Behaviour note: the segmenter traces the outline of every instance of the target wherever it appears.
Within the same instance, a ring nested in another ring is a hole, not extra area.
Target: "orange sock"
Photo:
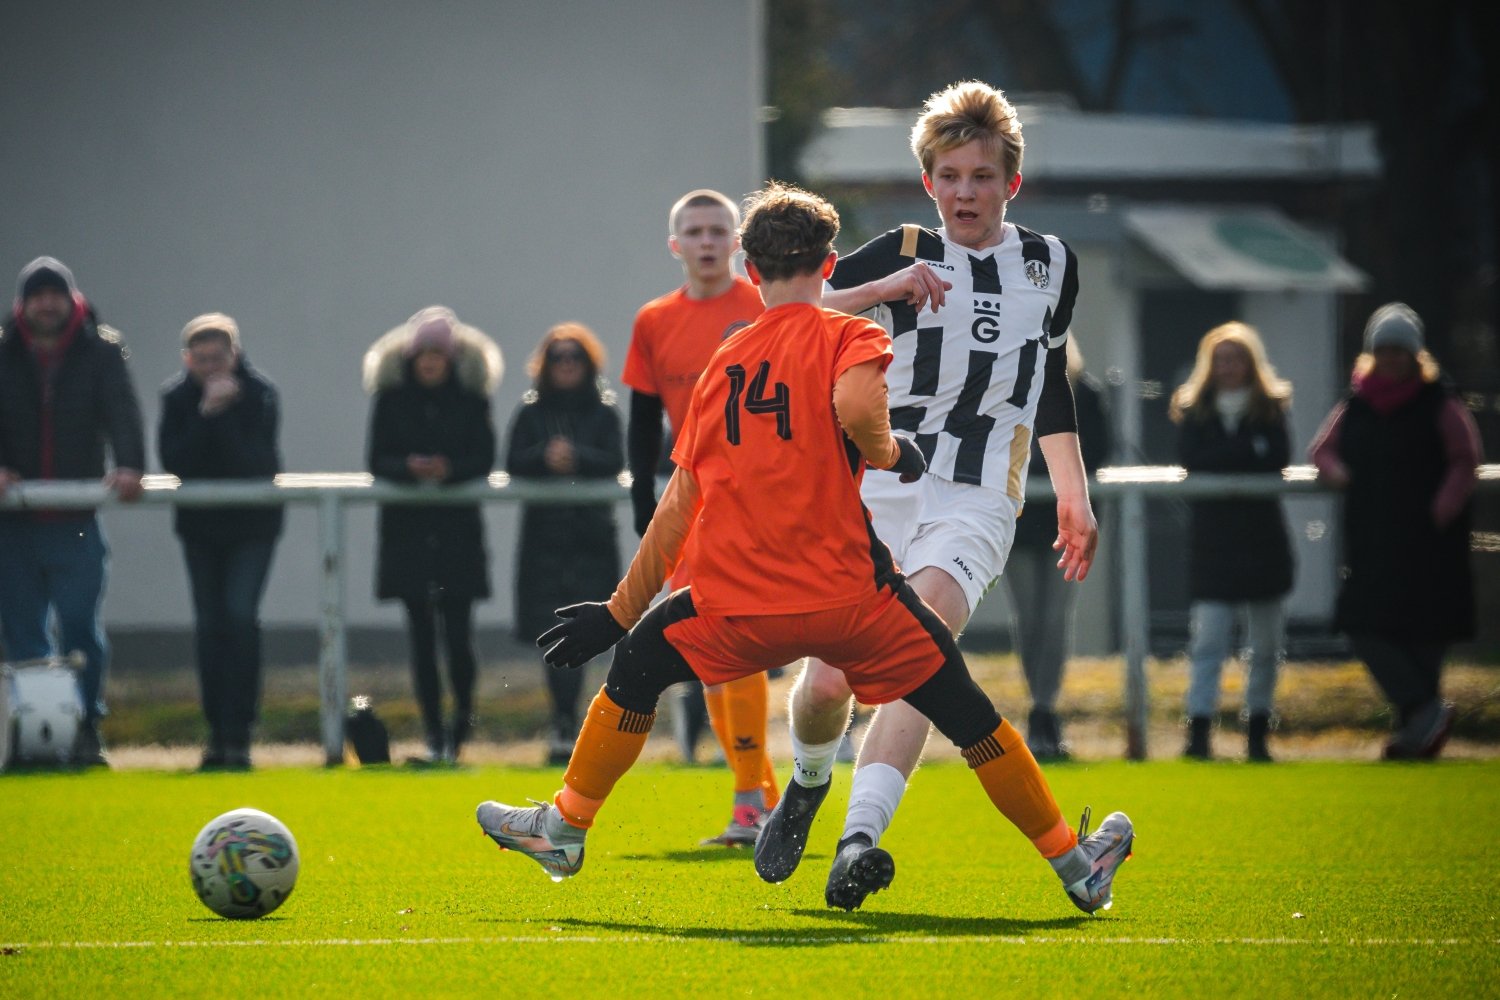
[[[998,810],[1022,832],[1046,859],[1059,857],[1077,845],[1077,836],[1066,822],[1035,759],[1017,730],[1003,719],[994,733],[962,751],[964,757]]]
[[[616,783],[630,768],[639,756],[656,717],[655,713],[644,715],[624,709],[613,702],[602,687],[589,707],[564,778],[564,787],[553,799],[564,819],[572,825],[586,829],[591,827],[595,816]]]
[[[734,788],[737,793],[764,788],[768,767],[768,755],[765,748],[766,739],[769,681],[764,672],[723,684],[726,713],[725,724],[733,746],[728,760],[735,774]],[[767,808],[774,807],[774,801],[766,801]],[[774,773],[770,781],[774,789]]]
[[[704,700],[709,724],[723,752],[726,762],[732,761],[732,743],[725,735],[728,731],[725,685],[704,685]]]

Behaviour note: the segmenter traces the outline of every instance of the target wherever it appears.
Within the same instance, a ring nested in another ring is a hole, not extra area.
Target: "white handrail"
[[[514,479],[500,471],[483,481],[448,487],[407,485],[378,480],[363,472],[282,473],[270,481],[217,480],[182,483],[174,475],[146,475],[140,504],[205,507],[314,503],[317,507],[321,572],[319,683],[325,761],[330,767],[342,763],[347,664],[344,588],[345,544],[343,534],[345,504],[359,503],[428,505],[461,502],[621,503],[628,500],[629,474],[605,480],[563,482]],[[1122,584],[1119,598],[1125,660],[1126,755],[1131,759],[1145,759],[1149,695],[1145,666],[1149,635],[1149,618],[1145,502],[1149,498],[1195,499],[1280,496],[1331,492],[1316,481],[1315,468],[1291,465],[1280,474],[1188,473],[1179,466],[1101,467],[1090,486],[1092,498],[1120,498]],[[125,508],[103,484],[90,481],[22,481],[0,496],[0,510]],[[1478,487],[1481,492],[1500,491],[1500,463],[1480,466]],[[1026,496],[1033,501],[1053,496],[1047,477],[1030,477]]]

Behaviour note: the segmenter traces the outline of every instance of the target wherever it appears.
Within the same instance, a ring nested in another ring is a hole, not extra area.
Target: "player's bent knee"
[[[991,701],[972,679],[960,657],[949,660],[929,679],[902,699],[927,717],[937,729],[959,749],[966,749],[994,732],[1000,725],[1001,717]]]
[[[605,683],[605,690],[611,700],[622,708],[643,714],[654,713],[661,694],[671,685],[682,681],[695,680],[696,676],[680,653],[664,637],[660,615],[654,610],[615,647],[613,660]]]
[[[841,711],[848,712],[852,691],[842,672],[814,659],[804,671],[799,682],[800,697],[806,710],[819,715],[826,715]]]

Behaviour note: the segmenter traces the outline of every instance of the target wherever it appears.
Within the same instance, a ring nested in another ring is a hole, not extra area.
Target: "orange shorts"
[[[901,582],[905,600],[886,587],[862,603],[829,610],[797,614],[749,616],[695,615],[673,621],[664,629],[664,636],[705,684],[720,684],[780,666],[805,656],[816,656],[843,672],[860,703],[879,704],[900,699],[925,682],[943,665],[946,655],[936,635],[949,635],[940,618]]]

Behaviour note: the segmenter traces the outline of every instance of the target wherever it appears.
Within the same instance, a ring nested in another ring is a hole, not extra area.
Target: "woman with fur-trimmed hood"
[[[380,338],[364,356],[364,385],[373,398],[366,464],[375,477],[403,483],[434,485],[463,483],[486,477],[494,466],[496,441],[489,402],[503,371],[500,348],[481,331],[460,322],[449,308],[432,305]],[[472,634],[472,602],[490,596],[488,556],[479,504],[386,505],[380,506],[376,597],[401,600],[406,607],[414,685],[424,726],[430,762],[453,761],[471,731],[476,665]],[[443,636],[453,703],[452,724],[444,730],[436,647],[439,628]]]

